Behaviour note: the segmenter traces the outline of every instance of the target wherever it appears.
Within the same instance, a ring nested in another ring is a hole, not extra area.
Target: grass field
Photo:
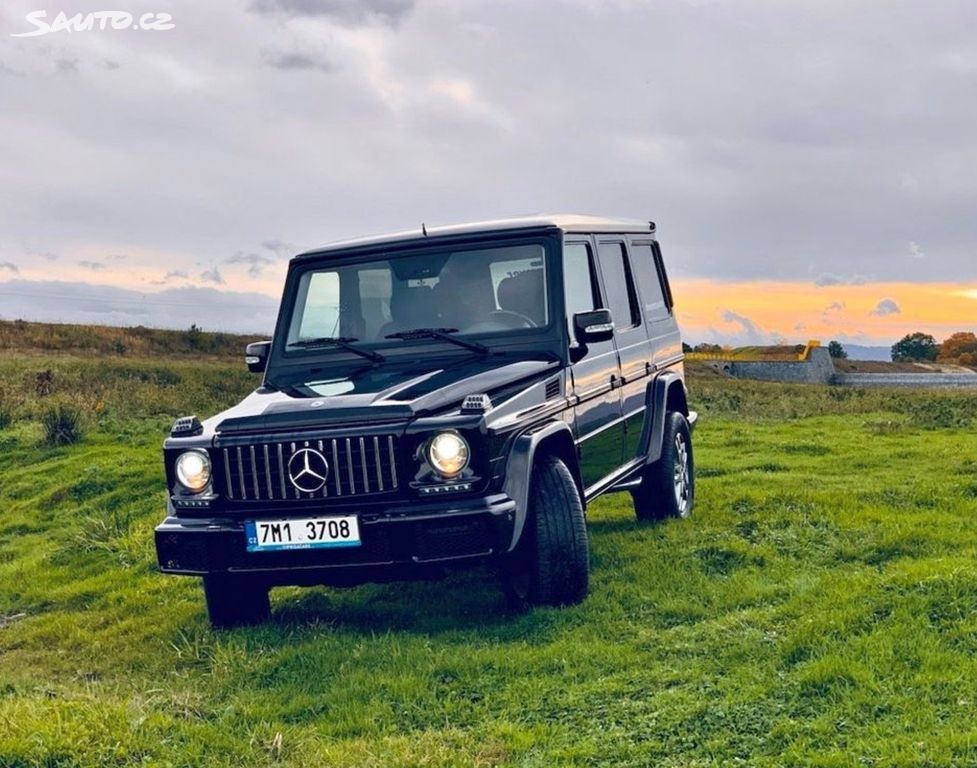
[[[0,432],[0,765],[5,766],[423,766],[786,766],[977,765],[977,443],[974,439],[977,395],[956,393],[862,391],[730,381],[701,372],[691,377],[692,398],[703,415],[697,433],[698,503],[691,520],[637,525],[627,496],[609,496],[591,506],[592,593],[584,605],[508,614],[492,579],[484,574],[455,575],[443,582],[333,590],[275,590],[271,624],[218,634],[208,628],[197,580],[159,576],[155,568],[151,534],[164,506],[158,446],[175,415],[212,412],[254,385],[236,362],[7,355],[0,360],[0,405],[10,416]],[[78,444],[45,448],[39,419],[54,400],[81,405],[86,435]]]

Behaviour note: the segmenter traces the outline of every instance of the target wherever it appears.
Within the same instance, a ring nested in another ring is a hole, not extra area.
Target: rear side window
[[[612,313],[616,327],[621,330],[633,327],[640,323],[640,314],[632,276],[627,261],[624,243],[599,243],[598,252],[609,308]]]
[[[659,272],[656,265],[654,252],[651,243],[639,244],[631,244],[631,264],[636,278],[643,303],[645,317],[648,322],[667,318],[669,313]]]
[[[564,283],[567,319],[577,313],[591,311],[600,307],[600,297],[589,246],[584,243],[568,243],[564,249]]]

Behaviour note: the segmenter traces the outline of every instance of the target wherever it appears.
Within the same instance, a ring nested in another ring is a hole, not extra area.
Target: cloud
[[[189,274],[184,270],[174,270],[167,273],[166,274],[163,279],[168,281],[175,279],[189,279]]]
[[[79,60],[77,58],[71,59],[62,57],[57,59],[55,62],[56,72],[60,74],[70,74],[77,73]]]
[[[225,280],[220,273],[218,268],[216,266],[199,274],[200,279],[206,282],[211,282],[220,285],[225,284]]]
[[[893,300],[887,298],[879,301],[875,309],[870,312],[870,315],[883,317],[901,313],[901,309],[897,303]]]
[[[85,269],[96,272],[105,270],[107,266],[103,263],[89,260],[81,260],[77,264]]]
[[[334,64],[322,58],[307,53],[291,52],[265,52],[262,57],[264,63],[271,68],[282,70],[331,72],[336,68]]]
[[[118,61],[106,59],[103,63],[106,69],[112,71],[120,69],[121,65]]]
[[[414,7],[414,0],[254,0],[249,9],[260,14],[281,14],[289,16],[318,16],[331,17],[342,23],[357,25],[374,19],[389,24],[398,24]]]
[[[276,259],[264,255],[251,252],[251,253],[238,252],[224,261],[225,264],[248,264],[248,275],[252,278],[256,278],[260,276],[265,266],[276,263]]]
[[[262,294],[195,287],[170,288],[159,292],[150,293],[80,282],[14,280],[0,284],[0,315],[5,319],[26,318],[43,322],[85,323],[186,329],[192,322],[203,329],[268,335],[274,328],[278,305],[277,299]]]
[[[0,262],[0,270],[5,270],[10,272],[14,274],[19,274],[20,270],[14,263],[10,262]]]
[[[909,254],[910,258],[917,259],[921,259],[925,258],[925,254],[922,250],[920,246],[914,241],[909,241]]]
[[[739,324],[747,339],[751,343],[762,343],[764,340],[764,335],[748,317],[727,309],[722,314],[722,318],[725,322]]]
[[[842,276],[830,273],[823,273],[815,279],[815,285],[819,287],[825,287],[841,285],[862,285],[868,282],[868,278],[863,275]]]
[[[846,309],[846,305],[844,301],[833,301],[825,307],[825,312],[838,312],[842,311]]]
[[[279,239],[269,239],[261,242],[261,247],[265,249],[273,252],[280,258],[285,258],[295,254],[298,249],[295,245]]]
[[[12,68],[8,66],[2,61],[0,61],[0,76],[23,77],[24,73],[18,70]]]

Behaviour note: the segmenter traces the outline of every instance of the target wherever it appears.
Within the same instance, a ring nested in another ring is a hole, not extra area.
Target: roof
[[[300,258],[353,248],[414,241],[439,237],[494,232],[554,228],[567,232],[594,233],[647,233],[656,231],[654,223],[647,220],[619,219],[595,216],[568,214],[540,215],[468,223],[416,229],[333,242],[300,254],[295,258]]]

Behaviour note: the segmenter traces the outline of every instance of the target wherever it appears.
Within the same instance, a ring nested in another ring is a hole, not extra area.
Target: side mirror
[[[573,324],[575,336],[578,343],[585,345],[589,343],[609,341],[613,337],[614,323],[610,310],[601,308],[593,311],[577,313],[573,315]]]
[[[265,371],[271,345],[271,341],[259,341],[247,345],[245,361],[250,372],[255,373],[260,373]]]

